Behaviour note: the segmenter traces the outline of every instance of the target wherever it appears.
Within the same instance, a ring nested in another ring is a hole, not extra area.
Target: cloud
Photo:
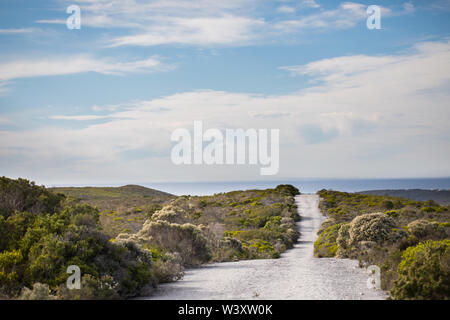
[[[305,30],[310,30],[341,29],[345,29],[353,27],[367,18],[366,5],[352,2],[343,2],[336,9],[328,10],[323,10],[318,13],[308,15],[300,16],[294,19],[281,21],[273,24],[273,29],[278,32],[287,33],[301,32]],[[390,14],[390,9],[381,6],[383,16]]]
[[[161,62],[156,58],[152,57],[147,59],[128,62],[122,62],[106,58],[99,59],[84,55],[76,55],[74,56],[43,58],[39,59],[18,60],[4,61],[0,62],[0,80],[5,81],[18,78],[23,78],[43,76],[62,75],[89,72],[94,72],[108,75],[113,74],[118,75],[127,73],[142,72],[150,72],[160,70],[163,66]]]
[[[44,24],[66,24],[66,20],[62,19],[39,19],[41,20],[36,20],[35,23]]]
[[[448,0],[433,0],[435,1],[430,1],[430,7],[434,9],[440,10],[444,10],[449,11],[450,9],[450,1]]]
[[[214,46],[238,46],[277,42],[290,41],[292,34],[298,34],[308,30],[325,30],[330,31],[351,28],[367,18],[366,9],[368,5],[352,2],[339,3],[335,9],[323,9],[315,0],[291,1],[282,1],[277,9],[278,15],[269,14],[260,1],[252,0],[230,0],[226,1],[204,0],[193,1],[189,0],[167,0],[145,1],[129,0],[125,1],[117,0],[83,0],[79,2],[82,11],[81,26],[119,31],[111,38],[102,39],[102,45],[106,47],[172,45]],[[64,24],[66,20],[58,19],[39,19],[36,23]],[[383,18],[392,15],[392,10],[386,7],[381,7]],[[405,3],[405,10],[411,10],[411,6]]]
[[[165,19],[164,23],[152,26],[140,33],[132,35],[114,38],[109,46],[114,47],[129,45],[142,46],[149,46],[165,44],[186,44],[209,45],[223,45],[247,43],[255,38],[255,30],[264,26],[264,22],[260,20],[246,18],[227,15],[225,16],[210,18],[175,18]]]
[[[32,33],[37,31],[40,29],[34,28],[17,28],[15,29],[11,28],[9,29],[0,29],[0,35],[5,34],[17,34]]]
[[[14,121],[8,118],[4,117],[0,117],[0,125],[8,125],[15,124]]]
[[[312,124],[308,124],[303,126],[300,128],[301,135],[305,142],[309,144],[313,144],[330,141],[339,136],[339,132],[337,129],[333,128],[329,130],[326,130],[317,125]]]
[[[71,116],[57,115],[55,116],[51,116],[51,119],[56,120],[73,120],[80,121],[95,120],[102,119],[106,118],[106,116],[92,115],[85,115]]]
[[[294,7],[288,6],[281,6],[277,8],[277,12],[284,13],[294,13],[296,11]]]
[[[410,2],[405,2],[403,5],[403,7],[405,14],[410,14],[415,12],[416,10],[415,6]]]
[[[95,108],[104,112],[101,123],[84,122],[74,128],[54,126],[18,131],[1,130],[0,164],[5,172],[12,173],[16,172],[34,179],[59,182],[63,179],[72,183],[91,181],[102,182],[129,182],[206,180],[213,176],[217,180],[252,180],[260,178],[258,168],[233,166],[197,167],[174,166],[170,161],[171,133],[178,128],[192,129],[193,121],[202,120],[205,128],[268,128],[280,128],[280,177],[345,177],[350,171],[354,176],[369,177],[399,177],[449,175],[450,149],[450,130],[448,126],[450,90],[450,42],[428,42],[418,44],[409,50],[398,55],[357,55],[318,60],[304,65],[283,67],[298,76],[312,80],[311,85],[299,91],[283,95],[267,95],[209,90],[201,90],[179,93],[155,99],[121,104],[116,108],[109,106]],[[53,116],[55,126],[62,119],[66,121],[95,120],[101,116],[93,114]]]
[[[315,8],[319,8],[321,6],[314,0],[302,0],[300,5],[303,7]]]

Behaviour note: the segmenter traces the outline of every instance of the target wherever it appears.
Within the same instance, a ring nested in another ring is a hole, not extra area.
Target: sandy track
[[[187,299],[330,299],[384,299],[386,294],[377,290],[368,289],[366,283],[368,277],[364,269],[358,268],[356,261],[345,259],[323,258],[319,259],[313,257],[313,243],[317,237],[316,233],[324,218],[318,208],[318,195],[301,195],[296,198],[302,220],[298,224],[301,234],[299,241],[294,248],[282,254],[281,259],[265,260],[248,260],[244,261],[210,264],[199,268],[187,270],[184,279],[177,282],[160,285],[153,295],[142,299],[166,299],[170,300]]]

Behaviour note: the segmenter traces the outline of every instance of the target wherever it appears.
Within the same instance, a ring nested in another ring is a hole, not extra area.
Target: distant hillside
[[[137,185],[126,185],[119,187],[59,187],[47,188],[50,190],[66,194],[68,196],[75,197],[81,199],[90,199],[111,198],[115,198],[127,196],[136,197],[142,196],[143,197],[174,197],[171,194],[157,190]]]
[[[64,193],[72,202],[83,204],[87,204],[97,207],[100,211],[100,218],[101,224],[105,233],[113,237],[122,232],[136,232],[141,228],[143,222],[152,214],[177,197],[168,193],[137,185],[127,185],[119,187],[57,187],[48,189],[55,193]]]
[[[402,189],[400,190],[371,190],[359,192],[357,193],[363,194],[378,195],[383,196],[385,195],[393,197],[399,197],[419,201],[423,201],[432,200],[442,205],[450,205],[450,190],[434,190],[412,189]]]

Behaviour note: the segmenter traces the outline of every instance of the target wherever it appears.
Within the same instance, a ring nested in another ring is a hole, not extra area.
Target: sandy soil
[[[357,299],[384,299],[387,295],[379,290],[369,289],[366,284],[368,277],[365,269],[358,268],[358,262],[346,259],[323,258],[319,259],[313,257],[313,243],[317,237],[316,233],[324,219],[318,208],[319,199],[317,195],[301,195],[296,198],[302,220],[298,224],[301,235],[299,241],[294,248],[282,254],[281,259],[267,260],[251,260],[234,262],[210,264],[199,268],[187,270],[184,279],[177,282],[160,285],[153,295],[142,299],[165,299],[169,300],[188,299],[210,300],[219,299]]]

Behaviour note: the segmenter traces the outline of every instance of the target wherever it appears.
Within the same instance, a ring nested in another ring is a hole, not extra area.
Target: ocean
[[[176,182],[154,183],[143,183],[140,185],[178,195],[209,195],[236,190],[260,189],[273,188],[280,184],[291,184],[297,187],[301,193],[315,193],[322,189],[329,189],[348,192],[354,192],[370,190],[393,189],[426,189],[430,190],[441,189],[450,190],[450,178],[417,178],[415,179],[302,179],[288,180],[266,181],[246,181],[224,182]]]

